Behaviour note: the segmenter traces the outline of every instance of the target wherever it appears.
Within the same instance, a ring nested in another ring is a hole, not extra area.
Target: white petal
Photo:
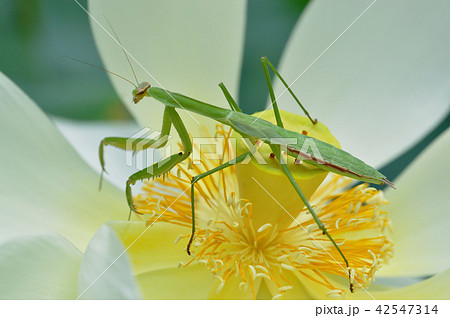
[[[140,299],[140,294],[134,279],[130,261],[125,248],[118,238],[115,232],[105,223],[95,235],[86,250],[80,270],[78,290],[78,295],[79,299]]]
[[[175,244],[175,241],[179,235],[188,235],[190,229],[176,225],[164,222],[157,222],[150,227],[146,227],[145,222],[125,222],[115,221],[108,224],[116,233],[121,240],[124,246],[128,248],[127,252],[133,263],[134,268],[134,273],[137,274],[171,268],[176,269],[181,261],[185,264],[191,260],[185,251],[187,240],[186,238]]]
[[[436,299],[443,299],[448,300],[450,297],[450,269],[447,270],[419,283],[414,284],[406,287],[371,293],[377,299],[415,299],[419,300]]]
[[[78,155],[38,107],[12,82],[0,73],[0,134],[2,138],[0,176],[0,184],[1,220],[0,243],[19,235],[30,234],[37,234],[50,231],[60,233],[82,250],[95,232],[105,221],[113,219],[126,219],[128,212],[123,194],[111,185],[105,184],[102,193],[98,192],[98,176]]]
[[[116,31],[124,47],[142,66],[135,66],[139,81],[148,81],[151,85],[162,87],[171,91],[181,93],[209,103],[227,105],[217,84],[223,81],[233,96],[237,96],[244,34],[246,1],[239,0],[227,1],[166,1],[162,0],[125,2],[118,0],[89,0],[89,10],[96,19],[112,33],[105,16]],[[147,99],[136,105],[132,105],[131,100],[132,85],[113,76],[114,86],[138,122],[154,130],[160,130],[163,105],[157,101]],[[131,72],[124,55],[119,46],[96,23],[91,21],[95,39],[104,63],[108,69],[132,79]],[[189,128],[189,132],[194,136],[200,131],[200,125],[214,127],[215,123],[197,115],[188,114],[184,111],[180,111],[180,115]]]
[[[448,58],[450,43],[448,34],[450,1],[435,1],[432,6],[425,2],[415,0],[387,1],[376,1],[301,77],[296,80],[308,67],[373,1],[369,0],[360,2],[330,1],[313,1],[294,30],[283,57],[279,70],[289,84],[296,81],[292,88],[313,116],[327,125],[339,141],[344,149],[373,165],[382,165],[404,151],[435,125],[448,110],[450,75],[450,64]],[[279,101],[280,107],[293,112],[302,112],[286,91]],[[285,89],[277,82],[277,97]]]
[[[98,152],[100,142],[104,137],[115,136],[126,137],[131,136],[141,129],[134,122],[94,121],[78,121],[55,117],[53,121],[67,140],[82,158],[95,170],[100,174],[101,168],[99,163]],[[127,155],[123,150],[112,147],[105,147],[106,168],[109,174],[105,174],[104,178],[121,189],[123,188],[129,176],[137,171],[137,167],[127,165]]]
[[[202,264],[195,263],[179,268],[179,263],[187,264],[191,259],[185,251],[187,240],[186,238],[175,244],[175,240],[180,234],[185,235],[189,233],[189,228],[163,222],[158,222],[147,228],[144,222],[111,222],[110,225],[127,248],[127,253],[131,259],[136,280],[145,299],[206,299],[212,290],[216,291],[218,284],[218,279]]]
[[[78,273],[82,257],[82,253],[72,244],[59,234],[46,234],[31,236],[23,236],[0,245],[0,299],[75,299],[77,294]]]
[[[383,268],[379,274],[401,276],[430,275],[444,270],[450,265],[450,256],[447,249],[450,244],[450,237],[448,228],[450,223],[450,201],[448,195],[450,188],[450,166],[447,161],[450,156],[450,128],[444,133],[417,158],[399,178],[396,184],[397,190],[390,190],[385,194],[391,204],[387,206],[393,225],[394,256],[390,265]]]

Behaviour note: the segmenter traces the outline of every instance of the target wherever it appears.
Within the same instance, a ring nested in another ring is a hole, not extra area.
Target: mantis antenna
[[[90,66],[104,71],[115,76],[124,80],[132,85],[136,88],[138,88],[133,82],[126,78],[118,74],[101,67],[84,61],[72,57],[66,56],[62,56],[65,58],[67,58],[75,61],[81,63],[85,64]],[[101,191],[103,179],[104,172],[108,173],[103,168],[100,175],[99,187],[99,191]],[[135,76],[136,80],[137,80],[136,76],[132,67],[131,67]],[[128,62],[130,63],[130,62],[127,57]]]
[[[109,20],[105,17],[106,20],[111,29],[119,44],[125,56],[130,67],[134,77],[137,83],[137,85],[139,85],[139,81],[138,80],[134,69],[128,56],[116,32],[112,26]]]
[[[126,81],[131,84],[136,88],[138,87],[132,82],[126,78],[118,74],[101,67],[75,58],[67,56],[63,56],[63,58],[71,59],[71,60],[88,65],[95,68],[102,70],[108,73],[118,77]]]

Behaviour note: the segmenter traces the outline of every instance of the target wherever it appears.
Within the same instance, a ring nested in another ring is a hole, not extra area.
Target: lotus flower
[[[250,267],[245,277],[254,274],[254,285],[215,274],[214,263],[188,260],[180,239],[190,231],[187,223],[161,222],[126,222],[127,210],[122,191],[106,183],[100,195],[96,190],[99,176],[85,164],[33,102],[2,74],[0,81],[0,117],[4,154],[0,174],[1,178],[2,228],[0,239],[0,298],[10,299],[137,298],[168,299],[243,298],[283,298],[310,299],[341,295],[339,291],[347,289],[348,280],[335,277],[332,272],[324,271],[324,280],[332,281],[333,289],[313,279],[299,280],[281,254],[276,260],[291,276],[285,278],[293,283],[274,287],[262,281],[272,277],[269,269],[261,265]],[[401,10],[398,3],[385,7],[375,4],[358,22],[361,28],[350,29],[334,46],[334,55],[327,51],[296,83],[293,88],[321,121],[328,126],[345,149],[375,165],[386,163],[413,144],[448,111],[447,100],[448,75],[445,54],[434,54],[433,59],[423,59],[430,53],[443,52],[441,39],[429,32],[442,29],[434,24],[446,11],[439,7],[428,16],[423,16],[419,2],[413,4],[397,26],[399,15],[378,23],[383,10]],[[222,80],[236,96],[246,17],[244,2],[200,4],[169,3],[154,1],[132,5],[116,1],[91,1],[89,10],[94,17],[106,16],[116,28],[124,46],[149,72],[138,69],[138,78],[152,77],[156,84],[215,104],[224,105],[215,85]],[[449,168],[441,160],[449,155],[450,132],[447,128],[395,181],[398,190],[384,193],[390,204],[384,207],[393,225],[394,258],[377,272],[377,277],[433,277],[405,287],[372,283],[368,293],[347,293],[345,298],[406,299],[444,299],[450,296],[447,246],[450,239],[447,232],[449,202],[443,194],[450,186],[448,179]],[[328,34],[329,27],[317,28],[328,12],[315,2],[292,34],[279,69],[289,81],[293,82],[338,34]],[[121,52],[102,30],[94,29],[98,46],[108,69],[122,74],[127,66]],[[156,128],[161,120],[161,105],[150,101],[130,108],[137,121],[144,126]],[[138,200],[164,204],[161,196],[154,202],[158,186],[174,186],[155,182],[147,185]],[[198,118],[182,114],[189,131],[194,135],[199,133]],[[202,200],[217,203],[217,214],[226,210],[220,197],[202,196]],[[126,99],[130,98],[130,87],[114,80],[117,91]],[[294,111],[294,103],[281,97],[280,107]],[[254,229],[262,235],[274,230],[264,223]],[[258,204],[273,204],[273,198],[261,196]],[[214,124],[202,119],[201,124],[211,131]],[[312,201],[328,191],[318,188]],[[372,39],[366,47],[356,44],[368,38]],[[375,20],[378,28],[367,35]],[[343,29],[352,22],[353,16],[343,23]],[[233,189],[232,180],[227,176],[229,189]],[[221,259],[216,259],[217,266],[225,265]],[[278,85],[276,90],[280,96],[283,88]],[[401,37],[405,29],[410,38]],[[382,33],[383,45],[377,43]]]

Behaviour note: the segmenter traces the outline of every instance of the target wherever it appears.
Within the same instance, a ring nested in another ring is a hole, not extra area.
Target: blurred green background
[[[0,5],[0,40],[2,44],[0,55],[0,70],[15,82],[48,114],[75,119],[89,120],[110,119],[126,119],[130,116],[123,106],[109,82],[106,73],[63,57],[68,56],[101,66],[101,62],[91,32],[87,14],[72,0],[1,0]],[[242,70],[242,78],[239,97],[243,105],[265,105],[268,94],[259,59],[259,52],[265,52],[272,62],[277,65],[292,29],[309,0],[287,0],[281,1],[259,0],[249,2],[245,49]],[[80,4],[86,7],[86,0],[80,0]],[[251,113],[261,109],[246,109]],[[261,32],[265,35],[263,40],[260,36]]]
[[[64,58],[65,55],[80,59],[93,64],[102,65],[91,32],[87,14],[82,11],[74,1],[68,0],[1,0],[0,5],[0,40],[2,47],[0,54],[0,70],[18,84],[46,113],[74,119],[123,119],[129,116],[109,82],[105,72],[98,71],[86,65]],[[81,4],[85,6],[87,1],[82,0]]]

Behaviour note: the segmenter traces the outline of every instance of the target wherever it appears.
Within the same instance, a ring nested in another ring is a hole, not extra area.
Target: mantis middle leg
[[[189,241],[187,245],[187,252],[190,256],[190,247],[193,241],[195,233],[195,208],[194,191],[194,187],[195,183],[204,178],[214,173],[229,167],[237,164],[245,160],[252,152],[247,152],[215,168],[196,176],[192,178],[191,183],[191,199],[192,221],[192,230],[191,235]]]

